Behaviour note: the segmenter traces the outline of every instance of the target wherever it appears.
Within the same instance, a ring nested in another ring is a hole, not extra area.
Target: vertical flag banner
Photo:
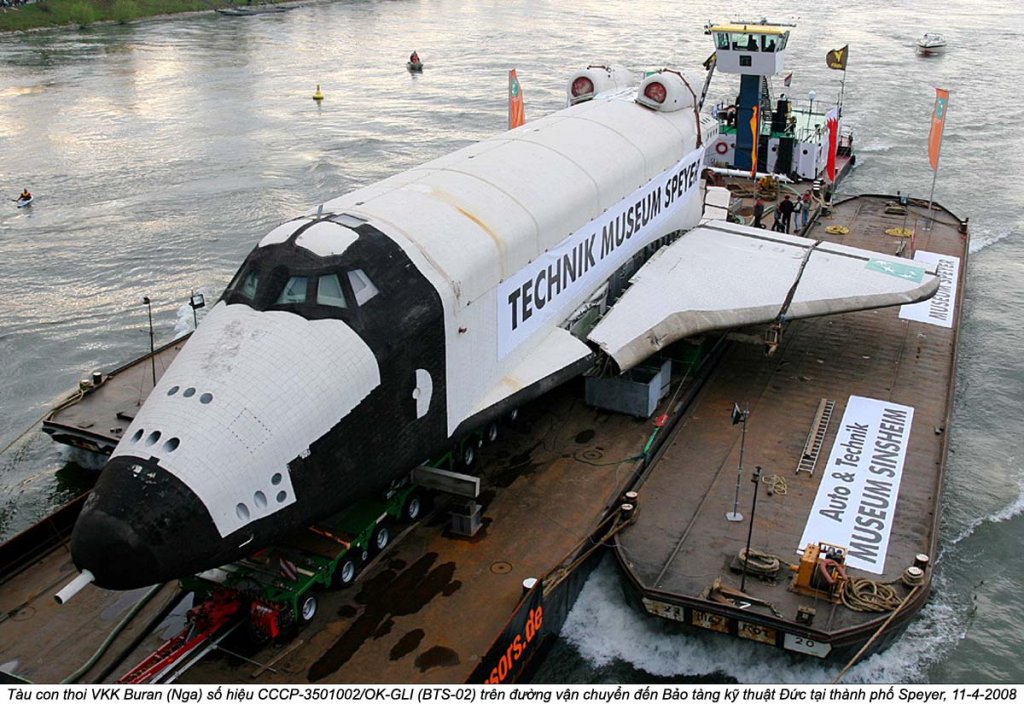
[[[828,131],[827,176],[829,181],[834,183],[836,174],[836,157],[838,144],[839,120],[839,113],[838,106],[831,108],[825,115],[826,123]]]
[[[508,107],[509,129],[513,129],[525,124],[525,113],[521,88],[514,68],[509,71],[509,103]]]
[[[750,126],[752,134],[751,163],[751,178],[756,178],[757,164],[757,155],[759,143],[759,106],[755,105],[752,110],[752,116],[750,122]]]
[[[836,49],[828,52],[826,56],[826,61],[828,68],[832,69],[845,71],[846,69],[848,57],[848,44],[840,49]]]
[[[934,108],[932,116],[930,132],[928,141],[929,159],[933,170],[937,171],[945,119],[948,103],[949,91],[945,89],[941,89],[937,88]]]
[[[793,73],[792,72],[788,72],[784,77],[783,83],[785,87],[790,87],[793,75]]]

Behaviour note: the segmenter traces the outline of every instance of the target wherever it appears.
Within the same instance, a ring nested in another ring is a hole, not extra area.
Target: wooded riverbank
[[[53,27],[82,27],[99,22],[124,22],[167,14],[203,11],[246,5],[245,0],[36,0],[26,4],[0,8],[0,32],[21,31]]]

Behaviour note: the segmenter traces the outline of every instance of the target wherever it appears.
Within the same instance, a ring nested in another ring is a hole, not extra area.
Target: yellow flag
[[[831,69],[841,70],[845,71],[846,69],[848,56],[848,44],[840,49],[833,50],[827,53],[826,58],[827,66]]]

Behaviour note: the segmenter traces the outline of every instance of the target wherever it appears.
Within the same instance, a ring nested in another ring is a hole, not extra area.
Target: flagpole
[[[841,93],[839,99],[839,115],[841,118],[845,91],[845,86],[846,70],[844,67],[843,72],[843,77],[841,81]]]
[[[933,198],[937,177],[939,158],[941,154],[941,144],[937,152],[936,167],[933,173],[933,178],[928,205],[928,218],[926,221],[926,225],[924,229],[927,231],[931,231],[933,218],[932,211]]]

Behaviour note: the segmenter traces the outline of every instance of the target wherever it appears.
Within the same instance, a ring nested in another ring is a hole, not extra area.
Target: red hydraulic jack
[[[189,610],[186,616],[187,622],[185,628],[137,665],[117,680],[118,684],[143,684],[148,683],[214,637],[227,625],[232,622],[243,605],[236,595],[222,593]]]

